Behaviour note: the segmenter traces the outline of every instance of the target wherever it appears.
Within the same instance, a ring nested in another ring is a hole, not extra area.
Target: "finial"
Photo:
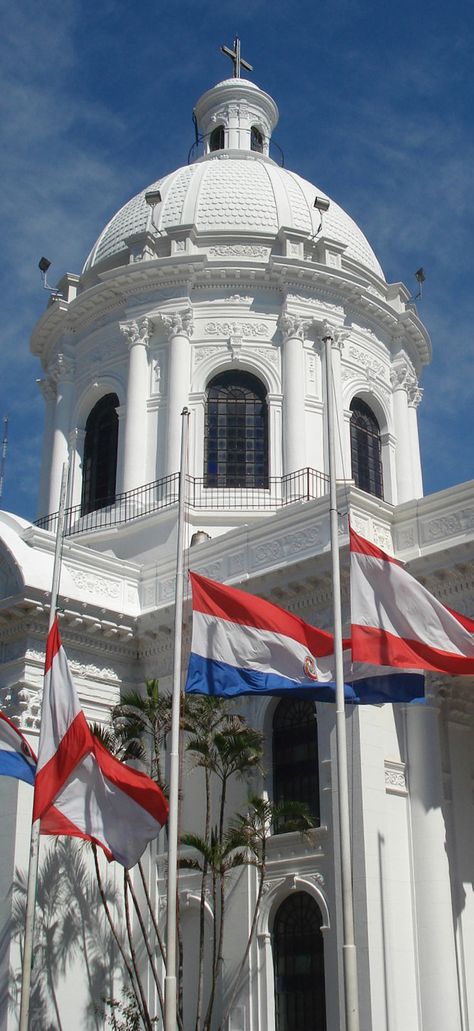
[[[239,38],[235,36],[233,44],[234,48],[233,50],[224,45],[220,48],[223,53],[231,58],[234,67],[233,74],[234,78],[240,78],[241,67],[243,67],[249,71],[253,71],[253,66],[241,57],[241,42]]]

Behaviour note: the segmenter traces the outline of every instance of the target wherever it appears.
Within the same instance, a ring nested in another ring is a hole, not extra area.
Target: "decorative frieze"
[[[121,585],[119,582],[110,580],[102,576],[74,568],[65,564],[65,569],[68,573],[78,589],[90,594],[106,597],[114,600],[120,597],[121,589]]]
[[[268,327],[266,323],[260,323],[248,321],[243,322],[239,321],[226,321],[216,321],[208,322],[204,328],[204,333],[209,336],[217,335],[225,337],[262,337],[268,335]]]
[[[235,244],[233,245],[220,245],[210,247],[208,252],[210,256],[225,257],[237,257],[268,258],[270,254],[270,248],[256,245]]]

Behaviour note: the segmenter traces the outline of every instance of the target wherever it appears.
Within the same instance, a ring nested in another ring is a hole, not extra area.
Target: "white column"
[[[167,433],[165,465],[165,475],[169,476],[178,472],[180,465],[181,425],[181,412],[188,405],[190,384],[190,338],[193,332],[193,318],[191,309],[187,308],[173,315],[162,315],[161,320],[167,329],[169,342],[168,375],[168,400]]]
[[[423,484],[417,416],[417,408],[423,396],[423,390],[418,387],[418,382],[412,383],[408,392],[408,415],[410,427],[411,450],[412,458],[413,492],[413,496],[417,498],[423,497]]]
[[[295,315],[284,312],[280,316],[278,325],[283,337],[282,361],[283,423],[283,471],[286,476],[306,466],[305,433],[305,388],[303,343],[306,330],[310,323]]]
[[[461,1026],[449,867],[447,852],[447,832],[443,811],[443,789],[437,709],[427,701],[427,705],[407,707],[407,732],[409,785],[412,831],[414,896],[416,916],[420,1004],[422,1013],[421,1026],[426,1029],[447,1028],[451,1031],[460,1031]]]
[[[49,513],[49,503],[51,468],[51,462],[55,415],[56,391],[55,384],[49,379],[37,381],[45,402],[45,414],[41,463],[41,470],[37,512],[38,519]]]
[[[336,480],[351,479],[351,466],[347,459],[349,450],[346,446],[346,422],[344,416],[342,382],[342,350],[344,342],[350,334],[349,330],[331,325],[328,321],[324,321],[322,329],[322,339],[331,338],[332,358],[332,375],[334,394],[334,401],[335,423],[334,430],[335,436]],[[347,426],[350,434],[350,422]]]
[[[137,321],[120,324],[120,330],[128,339],[129,361],[125,422],[123,471],[122,489],[126,492],[146,484],[147,432],[148,365],[148,350],[149,336],[152,326],[150,320],[145,317]]]
[[[391,371],[391,378],[395,431],[397,440],[396,459],[397,501],[400,504],[413,498],[412,449],[411,430],[408,409],[408,392],[413,380],[413,371],[404,359],[400,358],[393,363]]]
[[[54,427],[52,435],[51,464],[48,511],[53,512],[58,510],[63,464],[68,460],[68,445],[74,395],[74,360],[66,354],[59,353],[53,364],[48,370],[49,377],[56,383],[56,404],[54,416]]]

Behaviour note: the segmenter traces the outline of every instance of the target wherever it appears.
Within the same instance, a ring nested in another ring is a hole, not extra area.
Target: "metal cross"
[[[253,72],[253,66],[246,61],[241,56],[241,43],[239,38],[235,36],[233,45],[235,50],[233,50],[224,45],[220,48],[223,53],[231,58],[234,68],[233,73],[233,77],[238,78],[240,77],[241,67]]]

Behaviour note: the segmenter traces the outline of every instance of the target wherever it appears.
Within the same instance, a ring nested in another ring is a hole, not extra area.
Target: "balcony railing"
[[[207,486],[205,478],[187,477],[186,492],[186,504],[188,509],[212,512],[229,511],[262,511],[272,512],[295,502],[316,499],[328,493],[329,481],[326,475],[308,467],[282,477],[269,478],[267,487],[229,487]],[[116,496],[113,501],[85,514],[81,504],[65,509],[64,535],[68,536],[106,530],[170,508],[178,502],[179,474],[177,473]],[[34,525],[55,533],[58,525],[58,511],[37,520]]]

